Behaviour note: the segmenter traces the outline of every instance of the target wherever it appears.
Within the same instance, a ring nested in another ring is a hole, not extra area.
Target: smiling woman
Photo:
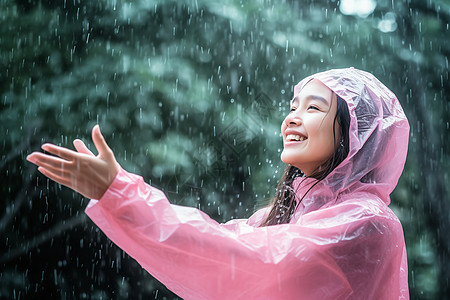
[[[287,164],[283,177],[277,188],[278,192],[273,202],[272,208],[262,225],[271,225],[289,222],[298,204],[306,196],[306,192],[300,200],[295,198],[296,193],[290,188],[294,179],[300,174],[317,180],[311,188],[322,180],[342,162],[348,154],[349,146],[349,134],[350,118],[347,105],[343,99],[338,96],[322,83],[314,78],[291,101],[291,109],[282,124],[281,129],[284,144],[284,148],[281,157],[282,161]]]
[[[233,220],[221,225],[196,208],[172,205],[161,191],[145,183],[141,177],[127,172],[120,167],[96,125],[93,130],[93,140],[100,155],[94,156],[80,140],[73,141],[77,152],[48,144],[42,148],[58,157],[36,152],[29,155],[28,160],[36,164],[44,175],[92,199],[85,212],[110,239],[135,259],[151,274],[184,299],[408,299],[406,252],[402,227],[398,219],[389,208],[389,195],[395,187],[405,163],[409,130],[408,122],[395,95],[369,73],[350,68],[327,71],[308,77],[295,86],[291,110],[281,126],[284,145],[282,159],[288,166],[279,184],[273,202],[247,219]]]

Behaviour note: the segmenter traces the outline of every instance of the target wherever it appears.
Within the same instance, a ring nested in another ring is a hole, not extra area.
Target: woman
[[[395,95],[369,73],[351,68],[327,71],[308,77],[295,86],[291,110],[281,126],[284,146],[281,158],[288,166],[271,205],[258,211],[248,219],[219,224],[195,208],[171,205],[162,192],[146,184],[139,176],[126,172],[119,166],[97,127],[93,128],[93,139],[99,154],[96,158],[79,139],[74,141],[77,152],[48,144],[43,145],[43,149],[59,157],[33,152],[27,159],[36,164],[44,175],[79,192],[92,200],[85,211],[108,237],[135,259],[151,274],[184,299],[408,299],[406,252],[402,227],[398,219],[388,207],[390,194],[394,188],[402,171],[406,157],[409,128],[407,120]]]

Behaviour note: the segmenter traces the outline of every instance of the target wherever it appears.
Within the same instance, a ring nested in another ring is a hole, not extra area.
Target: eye
[[[295,107],[291,107],[290,112],[292,112],[296,110],[296,108]]]
[[[308,107],[308,111],[309,109],[320,110],[318,107],[311,105]]]

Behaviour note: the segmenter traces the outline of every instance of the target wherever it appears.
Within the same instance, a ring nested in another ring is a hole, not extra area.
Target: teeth
[[[303,136],[290,134],[288,136],[287,134],[286,140],[289,141],[302,141],[306,139]]]

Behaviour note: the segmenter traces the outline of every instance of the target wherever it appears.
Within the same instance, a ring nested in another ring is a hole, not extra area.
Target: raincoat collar
[[[325,199],[316,199],[313,197],[307,197],[309,192],[311,192],[317,189],[317,185],[321,183],[316,180],[317,179],[300,176],[295,178],[292,185],[293,189],[295,192],[295,200],[297,204],[298,210],[300,210],[304,213],[309,210],[313,209],[314,206],[316,210],[317,209],[326,203]]]

